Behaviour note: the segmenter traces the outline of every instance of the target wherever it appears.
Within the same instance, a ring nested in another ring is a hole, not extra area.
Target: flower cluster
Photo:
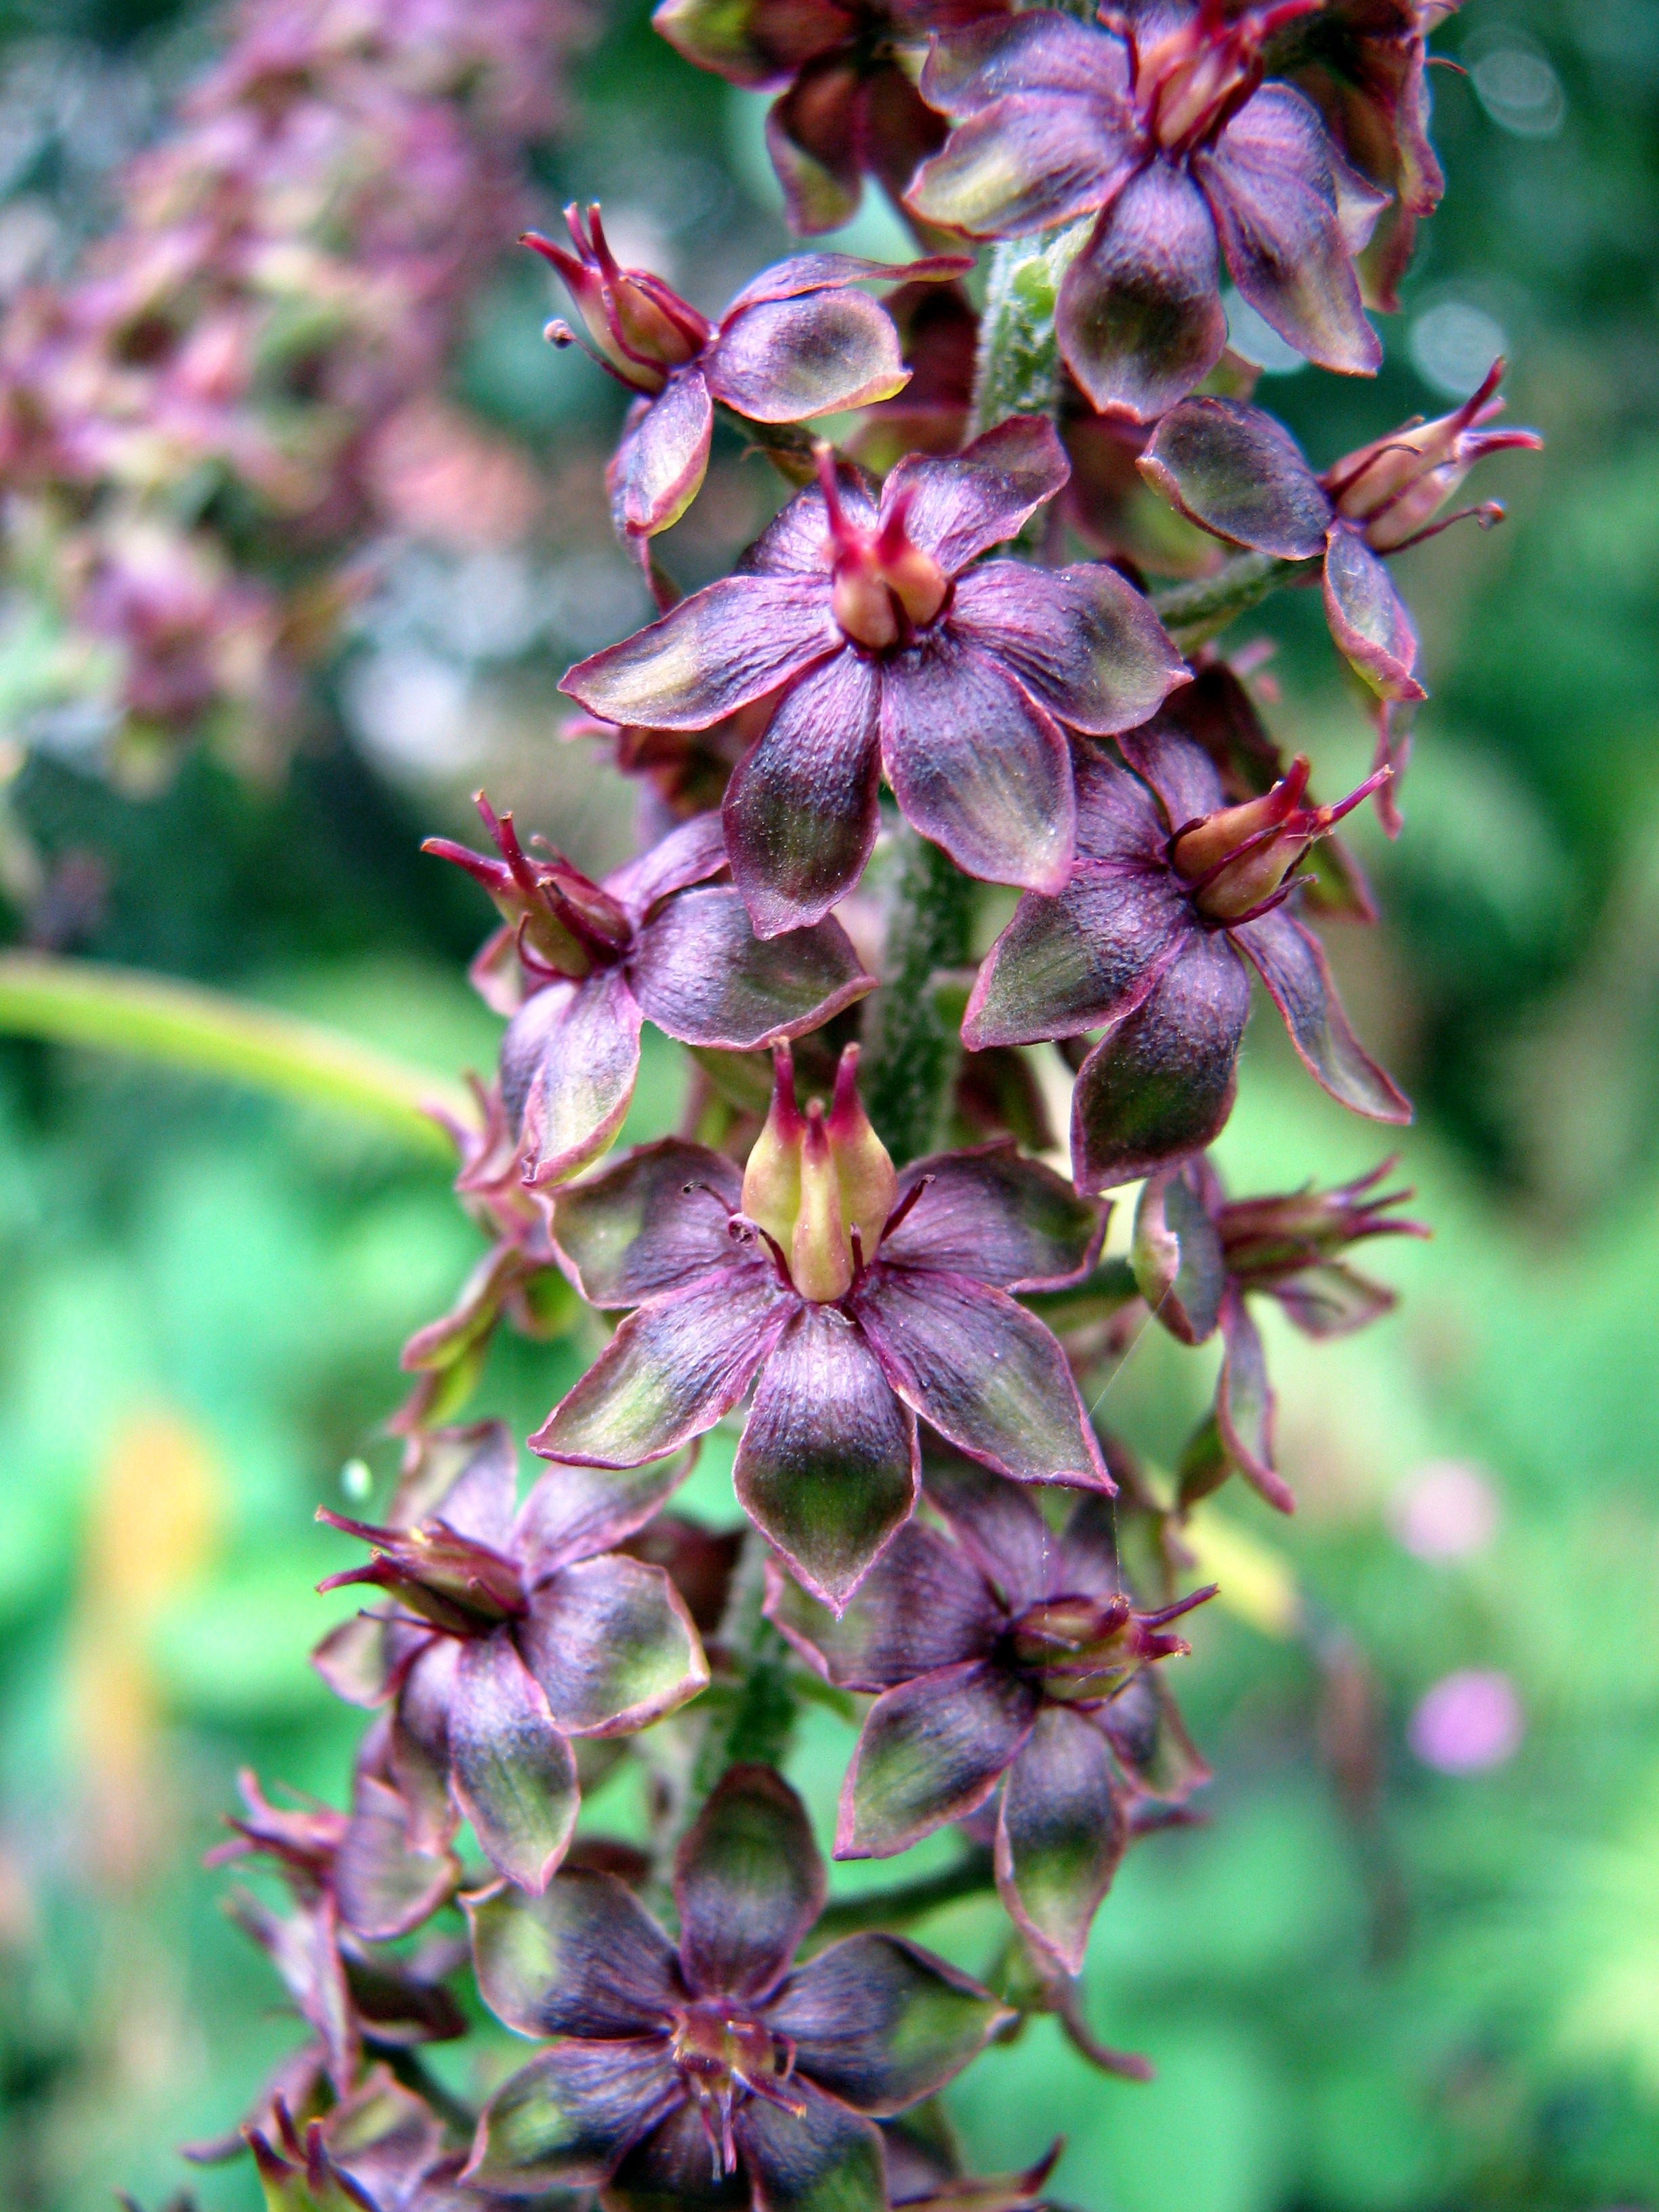
[[[985,1],[665,0],[659,26],[690,59],[777,94],[770,138],[800,228],[827,228],[876,176],[923,236],[1000,241],[983,315],[958,253],[888,268],[825,252],[763,270],[715,319],[611,252],[598,208],[570,210],[570,246],[532,238],[568,287],[583,345],[635,395],[609,477],[615,526],[657,589],[659,618],[573,667],[563,683],[625,769],[650,778],[659,836],[602,883],[479,798],[490,852],[433,840],[497,910],[471,979],[507,1027],[458,1182],[491,1244],[454,1308],[410,1341],[404,1471],[380,1522],[321,1516],[370,1553],[324,1585],[373,1593],[315,1653],[331,1687],[372,1713],[348,1811],[273,1809],[252,1785],[229,1850],[275,1863],[292,1911],[243,1906],[309,2031],[246,2128],[271,2201],[482,2208],[511,2196],[606,2211],[1035,2207],[1048,2172],[964,2178],[930,2100],[988,2041],[1044,2010],[1107,2072],[1148,2071],[1093,2039],[1081,1982],[1092,1924],[1129,1845],[1183,1820],[1208,1775],[1172,1696],[1200,1588],[1183,1539],[1192,1511],[1234,1473],[1286,1511],[1261,1303],[1316,1339],[1369,1323],[1394,1303],[1348,1256],[1361,1242],[1422,1234],[1381,1169],[1337,1187],[1231,1198],[1210,1151],[1232,1111],[1254,977],[1317,1083],[1358,1115],[1401,1124],[1411,1108],[1348,1024],[1318,927],[1378,917],[1340,826],[1368,796],[1392,809],[1398,738],[1357,789],[1322,802],[1263,721],[1262,648],[1216,641],[1271,586],[1322,580],[1334,643],[1389,711],[1422,696],[1416,637],[1385,563],[1437,520],[1474,463],[1534,435],[1492,428],[1498,371],[1451,416],[1403,425],[1316,474],[1224,352],[1222,275],[1313,362],[1355,373],[1379,360],[1364,302],[1383,307],[1440,180],[1424,134],[1425,7],[1383,0],[1139,0],[1096,21]],[[1124,1346],[1154,1320],[1182,1346],[1219,1345],[1213,1407],[1172,1467],[1144,1467],[1094,1417]],[[717,407],[775,460],[787,490],[733,572],[683,598],[662,564],[703,479]],[[809,1698],[850,1723],[834,1855],[883,1860],[953,1830],[944,1875],[829,1899],[818,1843],[782,1768]],[[390,1952],[461,1902],[481,2000],[534,2049],[476,2113],[426,2081],[412,2046],[450,2032],[453,1936]],[[514,1438],[499,1422],[456,1427],[501,1321],[562,1341],[560,1393],[526,1443],[543,1468],[520,1502]],[[694,1058],[681,1133],[623,1148],[647,1022]],[[1002,1935],[975,1979],[907,1940],[926,1901],[1000,1899]],[[645,1826],[626,1843],[578,1816],[625,1761],[639,1767]],[[665,1511],[702,1451],[699,1490],[730,1461],[732,1528]],[[1112,1194],[1135,1183],[1132,1222],[1110,1248]],[[801,425],[853,413],[839,449]],[[1018,240],[1049,232],[1035,283]]]

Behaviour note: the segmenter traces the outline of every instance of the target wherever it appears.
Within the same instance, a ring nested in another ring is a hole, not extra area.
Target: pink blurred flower
[[[1390,1516],[1398,1541],[1413,1555],[1424,1560],[1442,1561],[1466,1558],[1485,1548],[1495,1536],[1500,1520],[1500,1504],[1490,1480],[1479,1468],[1466,1462],[1445,1459],[1426,1462],[1410,1478],[1407,1488],[1391,1502]]]
[[[1457,1775],[1480,1772],[1504,1764],[1518,1750],[1526,1726],[1517,1692],[1509,1675],[1496,1670],[1467,1669],[1445,1676],[1425,1694],[1412,1716],[1407,1732],[1412,1750],[1423,1763],[1445,1773]]]

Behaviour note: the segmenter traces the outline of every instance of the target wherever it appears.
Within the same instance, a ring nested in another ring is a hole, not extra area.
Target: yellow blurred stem
[[[1180,1530],[1182,1545],[1194,1556],[1199,1580],[1219,1584],[1216,1602],[1264,1634],[1282,1640],[1296,1635],[1302,1626],[1302,1601],[1292,1571],[1276,1550],[1206,1506],[1197,1509]]]
[[[445,1079],[412,1068],[331,1029],[197,986],[114,966],[18,951],[0,955],[0,1030],[143,1059],[285,1097],[373,1124],[414,1149],[453,1161],[453,1143],[431,1115],[434,1109],[465,1121],[476,1118],[468,1096]]]

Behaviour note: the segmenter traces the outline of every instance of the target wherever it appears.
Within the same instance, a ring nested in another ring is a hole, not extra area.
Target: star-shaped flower
[[[606,1350],[531,1441],[532,1449],[586,1465],[626,1468],[675,1450],[710,1427],[757,1384],[735,1462],[736,1493],[746,1513],[817,1595],[842,1606],[915,1506],[920,1465],[916,1416],[961,1449],[1017,1480],[1111,1487],[1058,1343],[1009,1292],[1073,1282],[1091,1267],[1104,1229],[1101,1210],[1006,1143],[921,1159],[897,1176],[858,1103],[852,1047],[847,1048],[827,1116],[816,1100],[799,1113],[788,1054],[780,1050],[772,1112],[744,1172],[708,1149],[672,1141],[641,1149],[594,1180],[562,1191],[553,1208],[553,1239],[582,1296],[601,1308],[635,1308]]]
[[[730,1768],[675,1854],[674,1891],[681,1933],[676,1945],[621,1883],[607,1875],[562,1874],[535,1900],[501,1888],[471,1906],[477,1984],[490,2009],[519,2033],[549,2039],[544,2049],[497,2092],[482,2118],[466,2179],[527,2194],[557,2186],[599,2186],[616,2208],[836,2207],[836,2212],[887,2212],[882,2141],[873,2121],[920,2102],[961,2070],[1007,2015],[987,1991],[908,1942],[880,1934],[854,1935],[791,1966],[824,1899],[823,1867],[799,1800],[770,1768]]]
[[[643,631],[572,668],[562,685],[593,714],[623,725],[699,730],[765,694],[777,695],[769,722],[735,771],[723,804],[727,854],[758,934],[767,938],[817,921],[856,884],[877,835],[878,779],[884,771],[904,815],[971,875],[1054,890],[1067,879],[1074,853],[1075,811],[1067,727],[1106,735],[1144,720],[1186,672],[1145,599],[1105,565],[1046,570],[1007,559],[969,565],[1018,530],[1066,482],[1068,466],[1049,422],[1017,416],[978,439],[957,458],[905,458],[881,488],[821,450],[821,483],[791,501],[732,575],[697,592]]]
[[[1210,756],[1170,725],[1154,723],[1119,740],[1127,769],[1097,748],[1079,748],[1079,861],[1070,885],[1055,899],[1027,894],[982,965],[967,1009],[962,1036],[970,1048],[1107,1032],[1085,1059],[1073,1096],[1072,1159],[1079,1188],[1097,1191],[1142,1176],[1210,1143],[1231,1113],[1253,966],[1285,1021],[1294,1047],[1316,1080],[1352,1109],[1389,1122],[1410,1119],[1410,1103],[1359,1046],[1340,1006],[1319,942],[1294,913],[1295,868],[1310,847],[1389,775],[1385,768],[1335,807],[1306,806],[1307,760],[1300,758],[1266,796],[1229,806]]]
[[[927,1496],[950,1524],[954,1541],[918,1522],[906,1528],[839,1620],[773,1571],[767,1612],[807,1661],[838,1686],[874,1693],[842,1793],[836,1857],[890,1856],[942,1825],[972,1815],[1002,1784],[994,1838],[997,1887],[1016,1924],[1073,1975],[1079,1972],[1091,1925],[1128,1839],[1131,1809],[1141,1796],[1182,1797],[1206,1777],[1158,1681],[1149,1671],[1155,1662],[1189,1650],[1165,1625],[1213,1593],[1203,1589],[1155,1613],[1139,1612],[1121,1584],[1109,1502],[1084,1496],[1056,1535],[1028,1496],[965,1462],[929,1463]]]
[[[323,1589],[366,1583],[390,1593],[393,1604],[343,1623],[319,1645],[313,1663],[341,1697],[368,1708],[392,1705],[389,1762],[404,1793],[422,1816],[416,1836],[441,1844],[465,1817],[496,1870],[527,1888],[543,1889],[568,1849],[580,1802],[572,1738],[629,1734],[674,1710],[707,1685],[708,1668],[688,1611],[665,1573],[611,1548],[642,1528],[686,1470],[678,1462],[600,1481],[576,1467],[550,1468],[515,1511],[516,1456],[507,1429],[494,1424],[432,1434],[401,1485],[385,1528],[320,1511],[319,1517],[374,1547],[369,1565],[329,1578]]]
[[[1150,421],[1191,391],[1220,358],[1227,334],[1220,294],[1222,261],[1243,297],[1297,349],[1320,365],[1352,373],[1374,373],[1382,350],[1363,311],[1353,263],[1386,200],[1342,159],[1307,95],[1285,82],[1264,82],[1264,52],[1277,33],[1320,0],[1285,0],[1236,12],[1224,0],[1148,0],[1092,26],[1052,9],[1035,9],[936,40],[921,81],[922,94],[956,125],[943,150],[920,169],[906,203],[923,220],[978,237],[1018,236],[1094,216],[1094,229],[1062,281],[1055,323],[1062,356],[1097,408]]]

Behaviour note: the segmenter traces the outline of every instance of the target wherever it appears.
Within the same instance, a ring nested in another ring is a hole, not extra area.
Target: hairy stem
[[[905,824],[896,833],[902,859],[887,914],[884,985],[872,1003],[862,1089],[868,1113],[897,1165],[934,1149],[941,1139],[961,1046],[956,1024],[939,1005],[935,980],[945,971],[960,967],[969,958],[975,887],[942,851]]]
[[[1284,586],[1314,575],[1321,566],[1317,559],[1297,561],[1247,550],[1233,556],[1212,577],[1152,594],[1152,605],[1178,648],[1188,653],[1219,635],[1238,616],[1252,609]]]
[[[1014,414],[1055,414],[1060,400],[1060,362],[1054,319],[1058,291],[1064,275],[1087,238],[1092,224],[1087,220],[1042,238],[1004,240],[994,251],[981,324],[974,404],[975,430],[984,432]]]

